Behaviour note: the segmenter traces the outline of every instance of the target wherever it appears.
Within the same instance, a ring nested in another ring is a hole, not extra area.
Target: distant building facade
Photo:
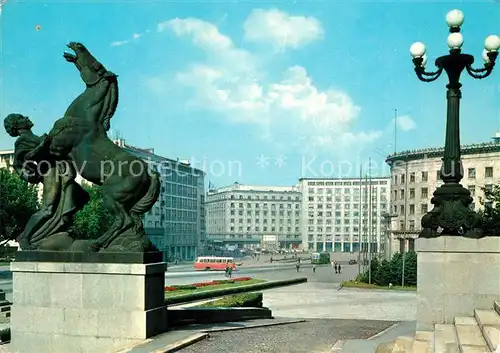
[[[236,246],[240,248],[253,248],[260,247],[269,249],[276,248],[298,248],[302,242],[300,229],[301,209],[301,194],[296,186],[258,186],[235,183],[226,187],[209,189],[206,198],[207,241],[213,244]]]
[[[357,252],[361,250],[376,253],[385,252],[385,244],[384,235],[385,231],[384,216],[389,210],[390,178],[386,177],[380,178],[361,179],[347,178],[331,179],[303,178],[299,180],[298,186],[302,196],[301,235],[304,247],[311,251]]]
[[[429,148],[425,149],[400,152],[387,157],[386,161],[391,168],[391,239],[389,239],[391,254],[410,250],[414,250],[415,240],[421,230],[421,219],[423,215],[432,209],[431,199],[436,188],[442,184],[439,173],[441,167],[444,148]],[[464,174],[461,184],[470,191],[474,201],[472,207],[478,210],[484,200],[484,189],[490,189],[500,179],[500,143],[498,133],[493,142],[477,144],[463,145],[461,149]]]
[[[154,149],[141,149],[125,144],[124,140],[120,139],[114,142],[134,155],[146,161],[160,173],[162,185],[160,196],[151,210],[145,215],[143,220],[146,231],[151,240],[164,254],[164,259],[170,261],[174,259],[185,260],[193,260],[203,251],[206,231],[205,227],[204,182],[205,173],[201,170],[190,166],[189,162],[170,159],[154,154]]]

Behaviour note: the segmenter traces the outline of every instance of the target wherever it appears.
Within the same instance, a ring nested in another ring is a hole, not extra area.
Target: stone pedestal
[[[433,330],[433,324],[453,324],[454,316],[470,316],[474,314],[474,309],[491,309],[495,300],[500,300],[500,237],[488,237],[481,239],[469,239],[457,236],[442,236],[434,239],[425,239],[421,238],[417,239],[418,267],[417,320],[417,329],[422,331]]]
[[[18,353],[65,353],[72,352],[91,353],[111,352],[138,343],[147,338],[166,331],[166,310],[164,306],[164,285],[165,263],[96,263],[74,262],[48,262],[49,256],[45,253],[39,256],[22,255],[23,261],[17,260],[10,265],[13,276],[13,300],[11,320],[11,351]],[[117,254],[106,254],[104,262],[118,261],[125,259]],[[53,259],[67,261],[69,256],[57,255]],[[80,256],[77,260],[86,261],[85,257]],[[35,261],[44,257],[44,262]]]

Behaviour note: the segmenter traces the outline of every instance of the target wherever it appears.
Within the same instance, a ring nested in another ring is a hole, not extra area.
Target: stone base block
[[[488,237],[481,239],[471,239],[455,236],[442,236],[438,238],[430,239],[418,238],[417,243],[418,262],[417,317],[417,330],[426,331],[432,331],[434,324],[452,324],[455,316],[472,316],[475,309],[491,309],[495,300],[500,300],[500,237]]]
[[[165,263],[136,264],[88,263],[39,262],[16,262],[11,264],[13,275],[13,304],[11,310],[12,351],[18,353],[31,353],[35,351],[39,353],[66,353],[70,352],[91,353],[111,352],[140,342],[147,338],[166,331],[166,309],[164,305],[164,287]]]

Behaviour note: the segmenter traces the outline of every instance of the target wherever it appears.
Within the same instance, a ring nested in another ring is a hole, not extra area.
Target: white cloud
[[[279,80],[272,82],[268,79],[267,74],[258,57],[247,51],[236,47],[233,41],[222,33],[212,24],[193,18],[182,19],[178,18],[158,24],[158,31],[170,30],[177,35],[187,37],[206,54],[206,62],[192,64],[186,70],[175,74],[175,83],[191,89],[193,93],[188,100],[189,105],[198,109],[213,111],[231,122],[251,124],[260,128],[264,138],[278,144],[308,146],[326,150],[331,152],[358,147],[375,140],[382,134],[378,131],[362,132],[353,132],[351,128],[353,123],[359,115],[360,109],[348,94],[342,91],[333,89],[321,90],[314,83],[304,67],[294,66],[287,69]],[[157,91],[158,81],[152,79],[153,87]]]
[[[304,45],[314,41],[322,37],[324,32],[321,24],[315,17],[292,16],[285,12],[275,9],[268,10],[258,9],[254,9],[244,23],[244,38],[248,41],[269,44],[273,45],[277,48],[291,48],[296,49]]]
[[[414,130],[417,126],[415,122],[410,116],[406,115],[401,115],[403,116],[398,116],[397,119],[396,123],[398,129],[405,132],[409,131]],[[392,120],[392,124],[394,127],[394,123],[395,119]]]
[[[144,34],[141,33],[134,33],[131,37],[130,39],[119,41],[114,41],[109,45],[114,46],[121,46],[137,40]],[[147,34],[150,31],[146,31]]]

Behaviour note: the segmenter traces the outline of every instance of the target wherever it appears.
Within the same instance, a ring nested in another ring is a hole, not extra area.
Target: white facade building
[[[434,191],[442,184],[439,174],[442,162],[444,148],[431,148],[401,152],[388,156],[386,161],[391,167],[391,213],[392,219],[391,230],[392,236],[389,240],[391,253],[413,250],[415,241],[421,229],[421,219],[423,215],[432,209],[431,199]],[[461,184],[470,191],[474,201],[473,206],[477,211],[484,199],[483,188],[490,188],[497,183],[500,177],[500,143],[497,135],[491,143],[465,145],[461,147],[464,175]]]
[[[241,248],[246,247],[285,248],[298,247],[302,242],[300,230],[301,208],[301,194],[297,187],[244,185],[237,183],[230,186],[209,190],[206,197],[207,238],[213,243],[221,245],[236,245]]]
[[[362,179],[347,178],[331,179],[301,178],[298,185],[302,195],[302,205],[301,226],[302,240],[306,249],[314,251],[357,252],[361,250],[375,253],[384,251],[384,234],[385,228],[383,215],[388,212],[390,189],[390,178],[386,177]]]

